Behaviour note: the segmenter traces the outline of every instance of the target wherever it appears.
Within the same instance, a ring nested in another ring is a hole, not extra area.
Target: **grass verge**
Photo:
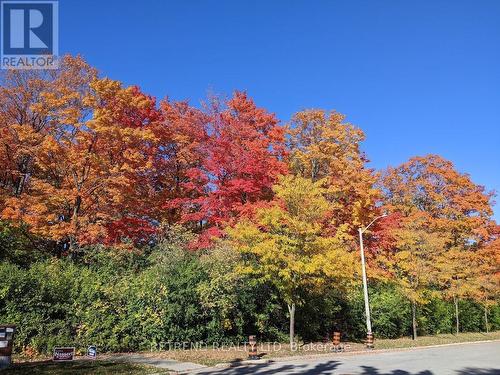
[[[144,352],[143,355],[157,358],[170,359],[185,362],[192,362],[210,366],[220,363],[237,363],[248,359],[247,347],[241,346],[228,346],[215,348],[211,346],[199,349],[183,350],[173,350],[154,352]],[[375,340],[375,347],[374,351],[390,349],[406,348],[468,342],[495,340],[500,340],[500,331],[486,333],[461,333],[457,335],[449,334],[443,334],[432,336],[425,336],[419,337],[416,341],[410,338],[388,339],[383,339]],[[258,357],[265,359],[299,356],[319,355],[332,354],[332,345],[323,343],[305,343],[292,350],[289,344],[258,343]],[[365,345],[360,342],[344,342],[346,352],[361,352],[366,351]]]
[[[69,362],[54,362],[50,361],[36,362],[28,362],[17,364],[10,368],[1,371],[1,375],[79,375],[113,375],[117,374],[124,375],[135,375],[150,374],[167,373],[167,371],[148,366],[125,363],[121,363],[109,361],[76,360]]]

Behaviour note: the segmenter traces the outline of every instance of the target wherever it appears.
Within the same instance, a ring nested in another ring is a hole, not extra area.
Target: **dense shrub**
[[[394,338],[404,336],[409,334],[409,329],[411,325],[411,308],[408,301],[396,288],[383,285],[374,292],[370,300],[372,315],[372,320],[373,330],[377,333],[378,337],[385,338]]]
[[[247,334],[256,334],[265,339],[279,339],[286,318],[282,313],[275,293],[264,285],[254,285],[248,280],[235,280],[226,267],[231,267],[230,259],[226,258],[224,262],[213,262],[225,254],[208,254],[201,257],[177,246],[159,245],[149,254],[141,256],[130,254],[117,255],[96,247],[78,262],[68,259],[52,259],[35,263],[25,269],[5,261],[0,266],[0,314],[2,321],[16,324],[18,328],[16,339],[16,351],[27,350],[37,352],[50,352],[56,345],[74,345],[82,349],[91,344],[97,345],[102,351],[148,350],[169,342],[238,342],[246,339]],[[218,275],[229,279],[218,279]]]
[[[1,263],[0,268],[0,278],[2,282],[0,286],[0,314],[2,321],[17,324],[18,330],[16,343],[25,348],[29,347],[41,352],[46,352],[57,344],[61,345],[72,344],[77,324],[76,316],[72,313],[78,294],[77,290],[81,277],[79,268],[68,261],[58,260],[52,260],[33,264],[29,269],[25,270],[8,263]]]
[[[419,333],[429,335],[445,333],[453,333],[455,328],[454,323],[453,307],[451,303],[438,298],[431,298],[428,303],[420,307]]]
[[[411,315],[410,304],[398,290],[391,284],[371,284],[369,289],[372,325],[373,331],[378,338],[394,338],[409,335],[411,326]],[[351,338],[364,338],[366,334],[366,328],[365,311],[363,293],[361,287],[352,291],[348,298],[347,303],[344,308],[347,319],[345,327]]]
[[[246,340],[249,334],[257,334],[260,340],[286,341],[288,325],[286,305],[272,286],[239,274],[236,269],[240,260],[237,252],[223,244],[203,253],[186,251],[184,246],[189,240],[188,234],[173,232],[163,242],[139,252],[124,248],[105,248],[101,246],[83,249],[75,257],[42,259],[37,262],[16,264],[24,257],[4,259],[0,265],[0,323],[13,323],[17,325],[16,351],[37,352],[50,352],[56,345],[73,345],[81,349],[91,344],[97,345],[100,351],[129,351],[165,347],[167,342],[240,342]],[[320,340],[333,331],[340,330],[344,339],[363,339],[366,332],[362,288],[358,286],[347,292],[334,287],[300,295],[302,302],[297,310],[296,332],[305,341]],[[374,334],[379,338],[391,338],[410,335],[411,311],[409,302],[394,285],[378,282],[369,285]],[[453,305],[433,296],[429,302],[418,309],[419,334],[450,333],[454,328]],[[485,331],[483,307],[472,301],[460,300],[460,322],[462,331]],[[496,305],[488,309],[490,330],[500,329],[500,308]]]
[[[498,304],[489,309],[488,311],[489,325],[489,329],[493,331],[496,330],[500,330],[500,305]]]

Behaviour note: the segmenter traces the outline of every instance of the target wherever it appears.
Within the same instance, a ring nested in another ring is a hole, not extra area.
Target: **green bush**
[[[82,349],[92,344],[97,345],[100,351],[127,351],[157,348],[169,342],[239,342],[247,340],[248,334],[256,334],[260,340],[286,341],[288,322],[286,305],[272,286],[239,274],[236,269],[240,261],[238,252],[222,243],[203,253],[194,253],[186,250],[185,245],[189,240],[189,233],[174,229],[163,242],[140,252],[100,246],[85,248],[72,258],[52,258],[24,264],[23,256],[3,258],[0,267],[0,323],[15,323],[18,327],[15,343],[15,351],[48,353],[56,346],[69,345]],[[296,332],[304,341],[322,340],[327,332],[341,331],[344,339],[364,339],[366,332],[362,289],[360,285],[348,291],[335,288],[301,295],[302,304],[297,309]],[[370,283],[369,288],[373,330],[377,338],[393,338],[409,335],[411,331],[411,311],[409,302],[394,284]],[[453,332],[454,326],[453,304],[435,297],[418,309],[419,334],[431,334]],[[472,301],[460,300],[461,331],[479,331],[485,329],[483,307]],[[489,309],[490,330],[500,329],[500,307],[496,305]],[[15,247],[20,243],[6,240],[5,234],[11,229],[4,229],[0,233],[0,243]]]
[[[371,305],[373,332],[380,338],[395,338],[408,335],[411,327],[411,306],[407,299],[394,287],[383,285],[373,293],[370,300]]]
[[[75,299],[75,292],[80,278],[78,273],[79,269],[69,261],[53,260],[33,264],[29,269],[24,270],[12,264],[4,263],[0,266],[0,278],[2,282],[0,288],[0,313],[3,321],[16,324],[18,327],[16,343],[25,348],[29,346],[39,352],[49,352],[53,346],[71,344],[75,335],[76,319],[72,312]]]
[[[489,327],[491,331],[500,330],[500,305],[498,304],[497,304],[492,307],[488,309],[488,311]]]
[[[460,332],[476,332],[481,331],[485,329],[484,322],[484,310],[482,306],[473,301],[469,300],[459,300],[459,312]]]
[[[376,338],[394,338],[409,335],[411,327],[411,307],[409,302],[398,290],[394,285],[382,283],[371,283],[369,287],[370,307],[371,311],[372,329]],[[349,294],[346,306],[344,307],[347,318],[347,335],[354,339],[364,339],[366,336],[366,327],[365,310],[363,293],[361,285]]]
[[[276,326],[273,321],[287,322],[278,307],[280,303],[272,290],[263,285],[257,285],[236,275],[228,276],[232,264],[226,253],[201,256],[186,251],[175,244],[160,244],[147,254],[116,254],[112,250],[99,247],[86,249],[87,253],[79,262],[69,259],[52,259],[35,263],[25,269],[7,262],[0,264],[0,314],[2,321],[18,325],[15,343],[17,351],[26,350],[44,353],[50,352],[54,346],[69,345],[84,348],[91,344],[99,346],[100,351],[150,350],[168,342],[239,342],[247,339],[248,334],[258,334],[261,338],[276,339],[283,326]]]

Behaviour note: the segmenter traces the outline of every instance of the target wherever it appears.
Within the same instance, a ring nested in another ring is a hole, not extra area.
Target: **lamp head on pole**
[[[381,218],[388,216],[388,214],[386,213],[383,214],[375,218],[364,228],[359,228],[360,232],[362,233],[366,231],[374,222]]]

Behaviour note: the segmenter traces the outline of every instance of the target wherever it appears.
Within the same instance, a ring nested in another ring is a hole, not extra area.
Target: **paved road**
[[[183,373],[187,371],[195,370],[204,368],[206,367],[195,363],[187,362],[183,362],[167,359],[141,355],[142,354],[112,354],[103,358],[108,359],[115,361],[124,362],[129,362],[143,364],[156,367],[158,368],[171,370],[177,372]]]
[[[332,354],[332,356],[306,360],[302,359],[284,362],[278,362],[222,369],[210,369],[198,370],[198,374],[238,375],[245,374],[297,374],[380,375],[500,375],[500,342],[481,343],[418,349],[409,351],[389,352],[355,355],[348,355]]]

